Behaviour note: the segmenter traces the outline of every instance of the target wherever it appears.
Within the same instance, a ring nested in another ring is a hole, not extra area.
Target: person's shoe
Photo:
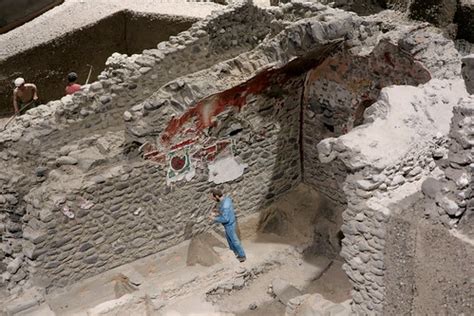
[[[237,260],[238,258],[239,262],[245,262],[246,261],[246,257],[245,256],[243,257],[239,257],[238,255]]]

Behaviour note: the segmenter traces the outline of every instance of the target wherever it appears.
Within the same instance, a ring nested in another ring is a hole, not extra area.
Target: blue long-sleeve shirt
[[[227,196],[219,203],[219,207],[220,215],[215,218],[215,221],[220,223],[224,225],[229,225],[235,223],[235,211],[233,206],[232,199]]]

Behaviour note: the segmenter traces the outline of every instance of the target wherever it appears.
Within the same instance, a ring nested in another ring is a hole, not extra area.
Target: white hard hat
[[[14,83],[16,87],[19,87],[25,83],[25,82],[24,78],[20,77],[16,79],[15,79]]]

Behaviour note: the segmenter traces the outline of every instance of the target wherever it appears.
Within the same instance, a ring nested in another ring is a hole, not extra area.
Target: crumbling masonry
[[[207,192],[217,184],[232,193],[241,216],[254,213],[303,181],[327,198],[326,225],[315,225],[314,251],[345,259],[344,268],[353,285],[352,310],[359,314],[433,314],[440,311],[450,314],[468,313],[474,309],[473,267],[473,197],[472,193],[473,97],[468,94],[461,76],[461,58],[451,42],[424,23],[394,21],[382,16],[362,17],[316,3],[291,3],[265,10],[246,3],[228,7],[139,55],[111,55],[97,81],[79,92],[31,110],[0,134],[1,195],[2,247],[0,251],[2,286],[13,292],[30,285],[51,289],[62,287],[164,249],[209,229],[207,220]]]

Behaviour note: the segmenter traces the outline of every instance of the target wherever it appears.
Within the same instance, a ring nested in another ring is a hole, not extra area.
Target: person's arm
[[[37,88],[35,84],[32,84],[33,90],[34,91],[33,100],[35,100],[35,102],[38,98],[37,92]]]
[[[16,88],[13,93],[13,104],[15,112],[16,115],[17,113],[18,115],[19,111],[17,100],[17,93]]]
[[[227,208],[221,208],[221,214],[213,219],[217,222],[223,224],[227,224],[230,220],[229,211],[231,211]]]

